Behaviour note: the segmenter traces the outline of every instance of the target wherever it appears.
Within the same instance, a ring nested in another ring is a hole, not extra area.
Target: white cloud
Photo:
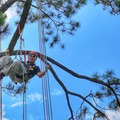
[[[112,111],[108,110],[105,112],[107,116],[108,116],[110,120],[120,120],[120,111]]]
[[[27,98],[28,100],[34,102],[39,101],[43,100],[41,99],[43,98],[41,94],[35,93],[33,94],[31,94],[27,96]]]
[[[105,113],[109,119],[110,120],[120,120],[120,111],[118,111],[106,110]],[[87,115],[89,116],[85,116],[90,119],[91,117],[92,119],[93,115]],[[102,118],[99,120],[104,120]]]
[[[16,5],[14,5],[8,9],[5,13],[7,15],[6,22],[9,22],[11,19],[16,17],[17,16],[16,12],[15,8],[16,10]]]
[[[11,105],[10,107],[15,107],[20,106],[24,103],[22,102],[18,102],[16,103]]]
[[[64,94],[63,93],[63,91],[61,90],[55,89],[51,94],[56,96]]]
[[[37,102],[42,101],[42,95],[37,93],[32,94],[28,95],[27,96],[26,100],[28,101],[26,101],[28,105],[29,104],[32,102]],[[16,102],[16,103],[11,105],[10,107],[15,107],[23,105],[23,102]],[[21,101],[22,101],[22,100],[21,99]]]
[[[30,115],[29,116],[29,120],[40,120],[41,118],[40,116],[33,116],[32,114]],[[42,118],[43,119],[43,116]]]
[[[5,106],[6,105],[2,104],[2,120],[9,120],[9,119],[4,117],[6,113],[5,109],[4,111]]]

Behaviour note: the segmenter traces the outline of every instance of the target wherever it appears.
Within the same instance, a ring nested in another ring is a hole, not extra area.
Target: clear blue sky
[[[119,42],[120,34],[119,35],[120,28],[119,24],[120,16],[114,16],[109,14],[108,11],[103,11],[101,6],[94,6],[93,3],[89,3],[89,4],[83,7],[78,13],[78,14],[73,17],[81,22],[81,28],[75,32],[75,36],[66,35],[62,35],[61,38],[62,43],[65,43],[66,47],[64,51],[60,49],[59,45],[56,45],[53,49],[49,49],[48,44],[46,45],[47,49],[47,55],[52,58],[64,65],[70,69],[80,74],[90,76],[97,71],[101,73],[105,72],[108,69],[114,69],[119,78],[120,64],[120,40]],[[32,79],[28,85],[28,89],[26,99],[27,97],[27,114],[28,120],[43,120],[43,111],[42,102],[41,95],[42,97],[41,86],[41,79],[36,77]],[[54,120],[67,120],[70,114],[67,106],[64,92],[52,76],[50,72],[48,72],[49,76],[51,91],[53,115]],[[51,64],[60,78],[67,87],[71,91],[77,92],[83,95],[87,95],[90,90],[94,90],[98,88],[94,83],[90,84],[90,82],[83,80],[77,79],[66,73],[57,67],[55,65]],[[22,120],[22,95],[15,97],[11,97],[3,92],[3,100],[4,108],[3,106],[4,114],[4,120]],[[24,31],[23,36],[25,40],[25,49],[30,50],[35,50],[39,52],[39,45],[38,34],[37,23],[31,26],[27,25]],[[75,97],[71,98],[72,105],[75,113],[79,105],[80,100]],[[4,51],[8,45],[10,39],[9,37],[2,42],[2,50]],[[8,78],[4,78],[3,84],[11,80]],[[115,120],[119,120],[120,116],[119,116],[113,119]],[[16,48],[18,50],[19,43]],[[110,120],[113,120],[112,115]],[[37,62],[40,66],[39,60]]]

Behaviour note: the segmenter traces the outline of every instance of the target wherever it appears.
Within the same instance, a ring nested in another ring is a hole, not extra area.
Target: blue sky
[[[119,32],[120,30],[119,24],[120,16],[114,16],[109,14],[108,11],[103,11],[101,6],[94,6],[92,2],[88,4],[79,10],[78,14],[73,17],[81,22],[81,28],[75,32],[75,35],[73,36],[66,34],[61,35],[61,43],[65,43],[66,47],[64,51],[60,49],[59,45],[56,45],[54,48],[50,49],[48,43],[46,46],[48,56],[54,59],[70,69],[80,74],[90,76],[97,71],[101,73],[105,72],[108,69],[114,69],[119,78],[120,64],[119,65],[120,57],[120,46],[119,48],[120,42],[119,40],[120,36]],[[31,79],[27,86],[28,88],[26,97],[27,99],[27,116],[28,120],[43,120],[43,113],[41,83],[41,79],[36,77]],[[51,90],[52,103],[53,115],[54,120],[67,120],[70,114],[68,109],[64,92],[55,80],[50,72],[48,72]],[[60,69],[53,64],[51,64],[62,81],[67,87],[70,90],[81,94],[86,96],[90,90],[95,90],[99,87],[96,84],[83,80],[75,78]],[[22,103],[23,99],[22,95],[16,97],[12,97],[3,92],[3,106],[4,120],[22,120]],[[23,35],[25,42],[25,48],[22,49],[39,51],[39,46],[38,33],[37,22],[33,25],[27,25],[24,30]],[[75,113],[79,105],[80,99],[73,97],[71,97],[71,101]],[[2,51],[6,50],[11,36],[2,41]],[[111,120],[119,120],[120,118],[118,114],[114,116],[113,112],[107,112],[109,115]],[[8,78],[4,78],[3,84],[7,84],[5,83],[11,80],[7,77]],[[17,50],[19,47],[19,40],[16,48]],[[40,65],[40,61],[38,59],[37,64]],[[88,115],[88,120],[91,118]],[[14,30],[14,25],[13,28]]]

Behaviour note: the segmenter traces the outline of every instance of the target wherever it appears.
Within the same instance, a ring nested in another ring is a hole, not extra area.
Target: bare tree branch
[[[32,1],[33,0],[27,0],[25,3],[22,15],[21,16],[20,22],[19,23],[20,29],[21,31],[20,32],[22,31],[25,25],[25,23],[27,19],[27,18],[30,8]],[[19,29],[18,26],[12,38],[8,47],[8,49],[12,52],[13,51],[19,37],[20,33],[19,33]]]
[[[0,11],[4,13],[4,12],[16,2],[19,0],[9,0],[6,2],[2,5],[1,4]]]
[[[74,119],[73,114],[73,113],[70,103],[69,99],[68,94],[76,96],[82,99],[87,103],[98,112],[104,116],[107,120],[109,120],[104,113],[103,113],[98,109],[89,101],[84,97],[81,95],[67,90],[67,89],[60,79],[59,79],[57,75],[51,66],[50,70],[57,81],[63,89],[65,92],[66,96],[69,109],[71,114],[71,118]]]

